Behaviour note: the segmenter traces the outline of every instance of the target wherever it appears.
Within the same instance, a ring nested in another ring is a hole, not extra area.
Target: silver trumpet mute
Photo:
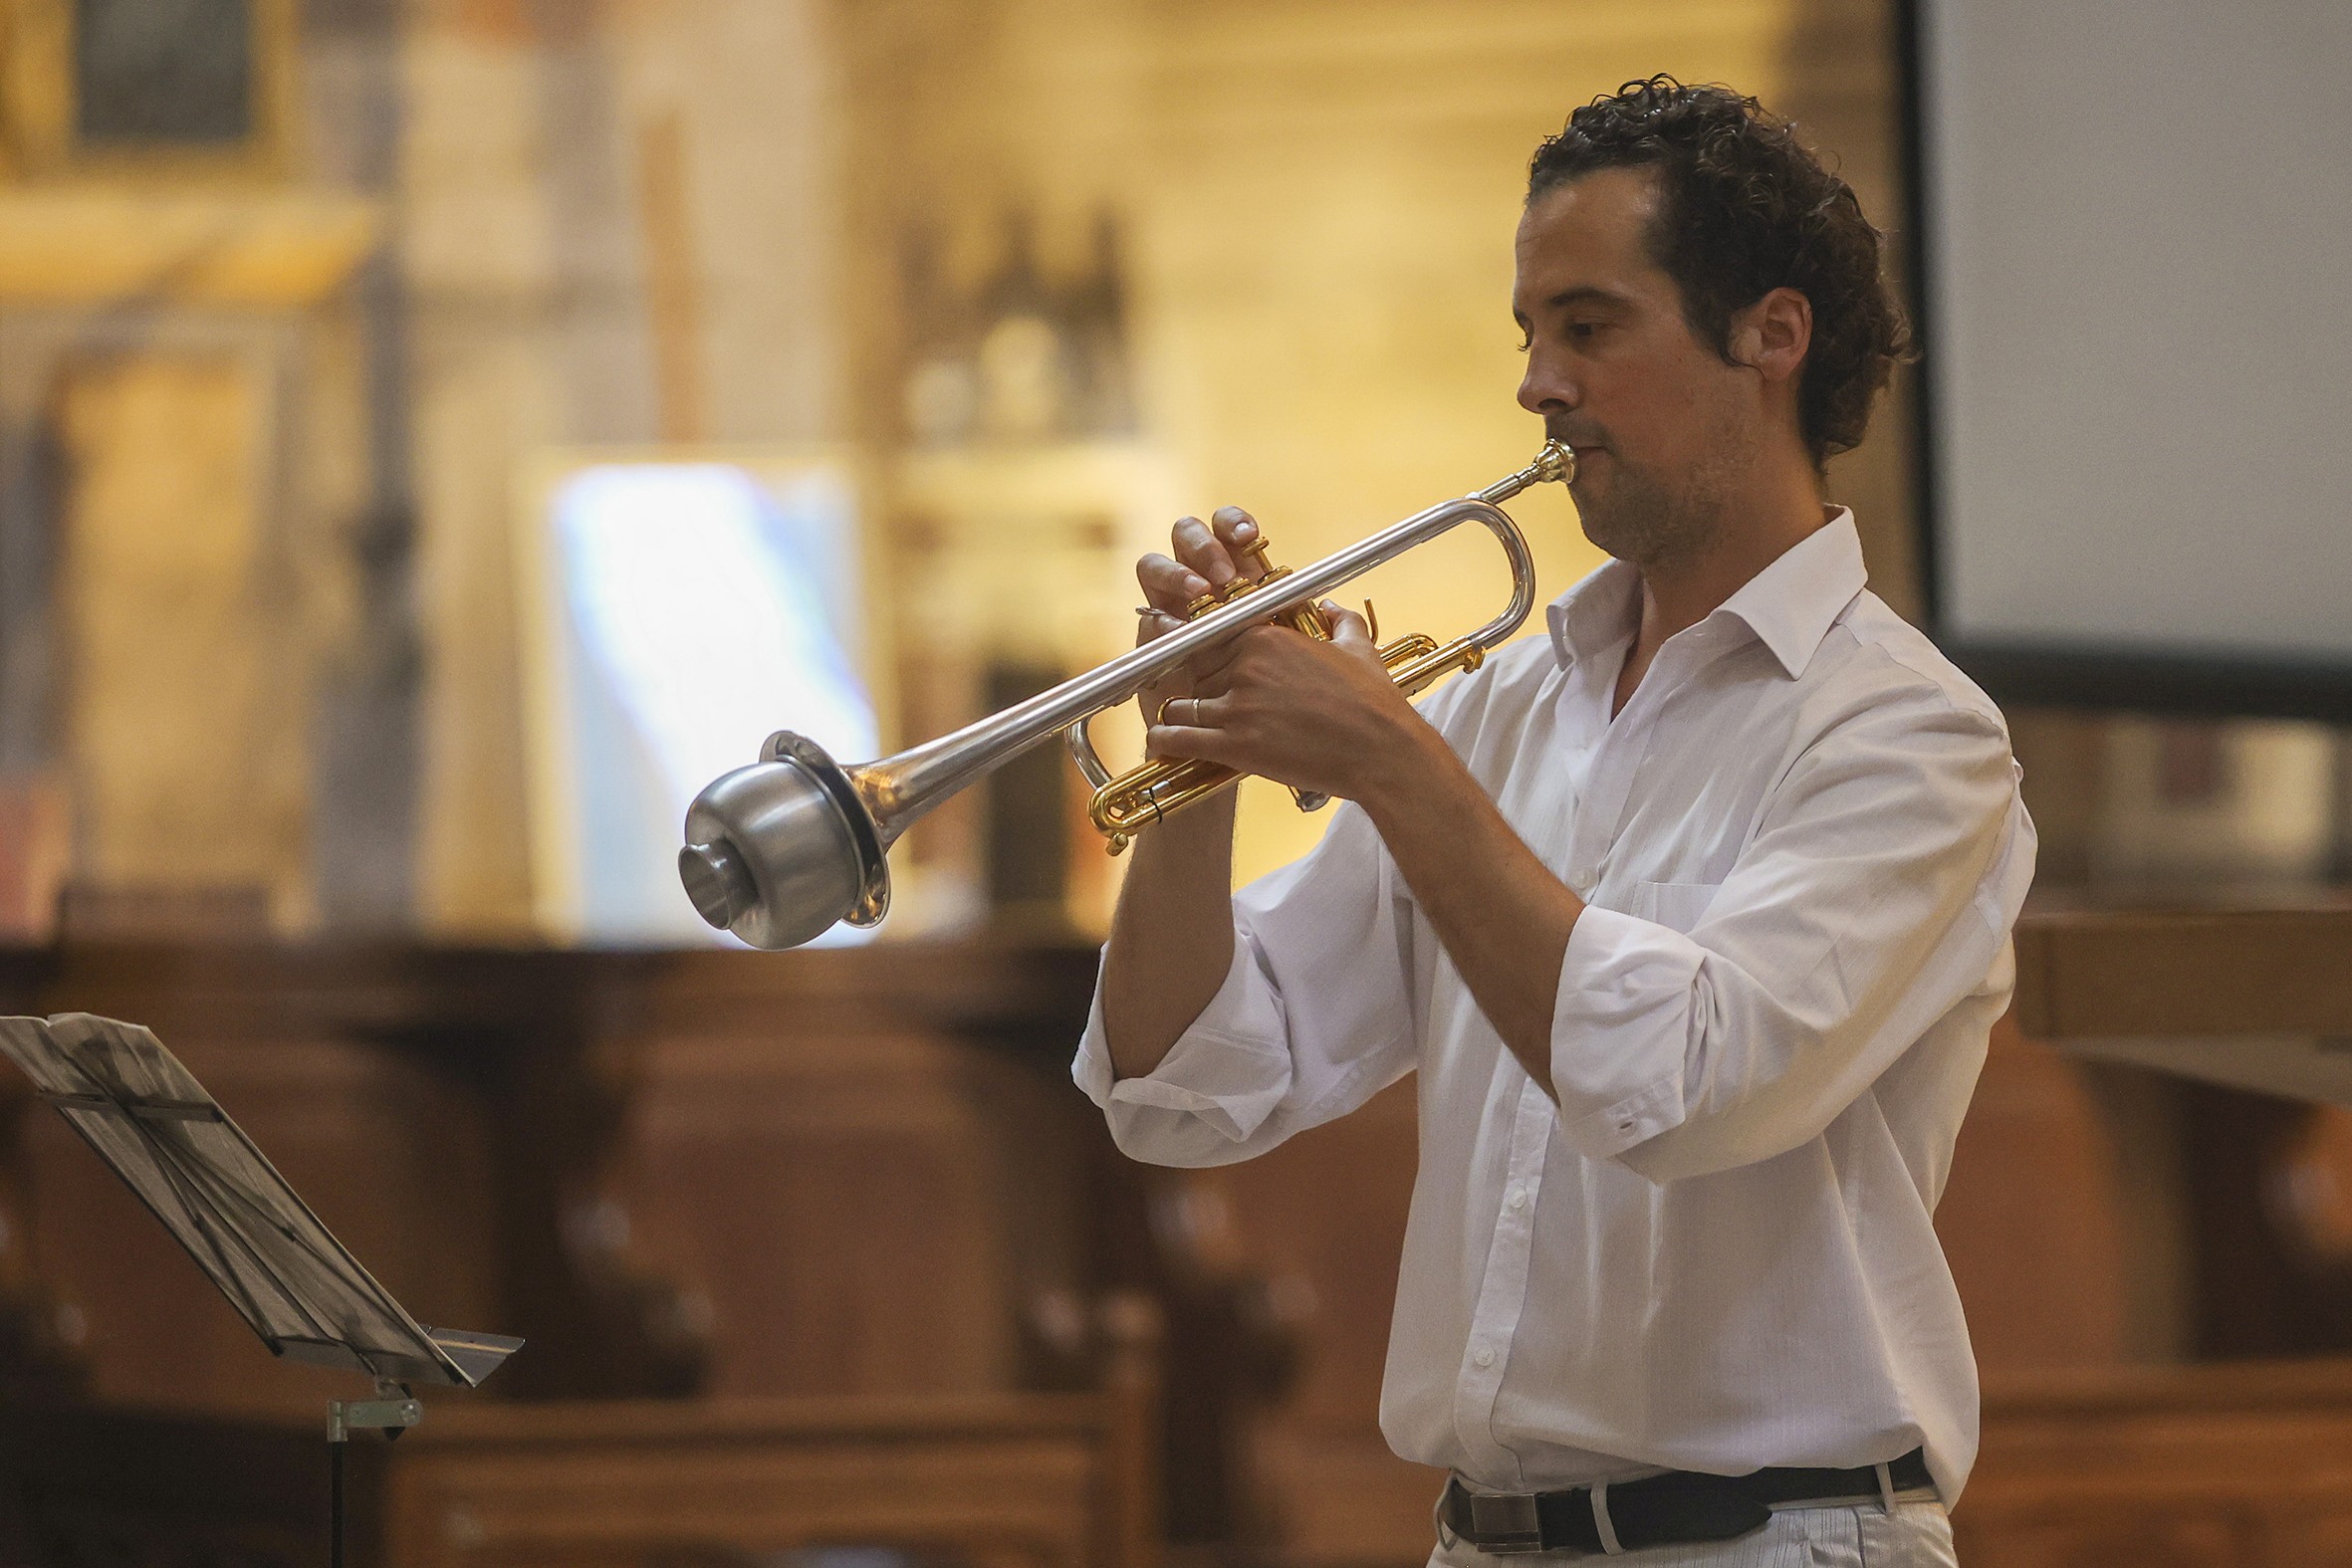
[[[689,808],[678,866],[687,894],[704,920],[760,949],[784,949],[806,943],[841,920],[867,927],[880,921],[889,903],[888,867],[878,829],[848,775],[817,744],[790,732],[778,732],[762,748],[761,762],[727,773],[704,789]]]
[[[1062,735],[1094,786],[1119,785],[1096,759],[1083,727],[1094,715],[1130,700],[1206,648],[1315,602],[1342,583],[1464,523],[1476,522],[1492,532],[1512,566],[1513,596],[1503,614],[1453,642],[1389,659],[1392,675],[1409,692],[1450,670],[1476,668],[1486,652],[1514,635],[1533,606],[1534,572],[1525,542],[1500,505],[1534,484],[1572,478],[1573,455],[1553,441],[1529,466],[1472,495],[1440,504],[1295,571],[1271,572],[1230,602],[1201,606],[1184,626],[1030,699],[932,742],[881,760],[844,769],[815,743],[786,731],[770,737],[756,764],[727,773],[707,786],[689,808],[678,868],[687,893],[702,918],[759,949],[790,949],[841,922],[871,927],[889,905],[888,850],[908,826],[952,794],[1035,745]],[[1134,814],[1104,828],[1116,849],[1143,821],[1156,820],[1208,790],[1188,787],[1179,799],[1142,791]]]

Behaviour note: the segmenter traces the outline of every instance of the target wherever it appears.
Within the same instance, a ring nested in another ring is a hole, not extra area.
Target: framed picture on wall
[[[0,122],[8,163],[23,174],[278,175],[289,168],[298,42],[298,0],[0,0]]]

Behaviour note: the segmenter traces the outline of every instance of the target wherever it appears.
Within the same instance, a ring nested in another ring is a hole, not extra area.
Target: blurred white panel
[[[541,921],[554,935],[593,943],[732,942],[702,924],[681,891],[674,865],[691,799],[718,775],[754,761],[767,734],[786,728],[811,737],[847,764],[878,754],[876,712],[856,656],[863,643],[855,495],[845,472],[828,464],[613,461],[587,463],[555,476],[533,518],[526,620],[536,732],[534,868]],[[859,940],[868,934],[840,927],[825,940]]]
[[[1937,419],[1939,629],[1962,644],[2084,643],[2119,652],[2352,662],[2352,535],[2342,446],[2352,406],[2352,7],[2341,0],[2137,0],[2128,7],[2024,0],[1920,0],[1922,129]]]

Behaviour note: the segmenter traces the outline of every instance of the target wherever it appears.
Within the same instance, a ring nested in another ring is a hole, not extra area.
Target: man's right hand
[[[1235,937],[1231,902],[1234,795],[1230,790],[1143,830],[1128,866],[1107,949],[1101,984],[1101,1003],[1107,1044],[1116,1077],[1149,1074],[1216,994],[1230,970]],[[1145,598],[1137,639],[1139,646],[1182,626],[1194,601],[1241,575],[1261,575],[1255,566],[1243,568],[1241,552],[1259,538],[1255,521],[1238,508],[1223,508],[1208,521],[1184,518],[1172,530],[1172,555],[1147,554],[1136,570]],[[1162,703],[1193,694],[1194,670],[1180,668],[1138,696],[1147,726],[1156,721]],[[1222,667],[1224,651],[1212,649],[1195,661],[1204,675]]]
[[[1172,556],[1152,552],[1138,560],[1137,575],[1146,606],[1139,614],[1138,647],[1186,624],[1189,607],[1204,595],[1221,589],[1238,575],[1254,580],[1262,570],[1244,560],[1242,552],[1260,538],[1255,519],[1238,507],[1220,508],[1207,523],[1191,516],[1177,521],[1172,530]],[[1138,695],[1145,725],[1156,724],[1161,706],[1168,701],[1193,695],[1193,670],[1180,668]]]

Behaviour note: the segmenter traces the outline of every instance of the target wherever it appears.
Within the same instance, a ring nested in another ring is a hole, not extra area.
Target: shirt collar
[[[1822,527],[1798,542],[1739,589],[1715,613],[1739,617],[1764,643],[1792,679],[1801,676],[1833,623],[1866,585],[1867,575],[1856,526],[1850,510],[1840,507]]]
[[[1547,608],[1546,616],[1560,667],[1569,668],[1629,638],[1638,626],[1639,581],[1637,568],[1620,560],[1611,560],[1579,581]]]
[[[1866,585],[1866,569],[1851,510],[1839,507],[1823,526],[1794,545],[1732,595],[1708,617],[1729,616],[1740,620],[1764,643],[1792,679],[1801,676],[1832,624]],[[1579,582],[1546,610],[1559,664],[1565,669],[1631,636],[1637,625],[1639,598],[1638,570],[1626,561],[1611,560]]]

